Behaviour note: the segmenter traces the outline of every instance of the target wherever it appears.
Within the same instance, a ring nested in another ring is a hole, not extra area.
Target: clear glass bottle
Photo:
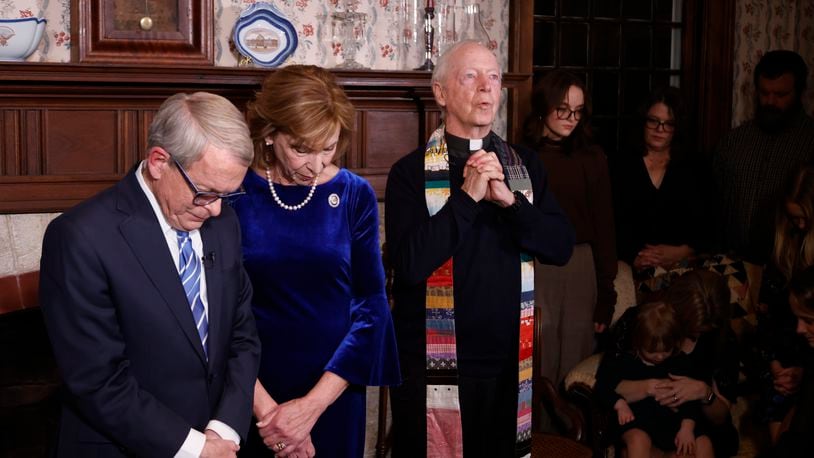
[[[456,23],[459,29],[457,32],[457,41],[470,40],[474,40],[479,42],[485,46],[490,47],[491,40],[481,18],[480,6],[477,2],[471,1],[465,2],[463,6],[458,8],[456,12]]]
[[[459,40],[459,30],[460,26],[455,19],[460,8],[457,4],[457,0],[439,0],[435,2],[436,15],[436,45],[434,49],[434,56],[437,57],[442,54],[453,44]]]
[[[399,36],[400,46],[399,53],[400,67],[404,70],[413,70],[423,63],[425,47],[424,0],[399,0],[399,23],[400,31]]]

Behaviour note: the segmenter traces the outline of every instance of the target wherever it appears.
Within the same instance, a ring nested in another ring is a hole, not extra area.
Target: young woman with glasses
[[[590,102],[584,83],[575,75],[559,69],[549,72],[536,86],[532,98],[533,112],[525,123],[526,144],[536,149],[548,172],[550,189],[574,226],[577,238],[573,256],[566,266],[560,267],[537,264],[535,268],[536,306],[543,308],[542,374],[557,384],[574,365],[592,353],[595,332],[603,332],[610,322],[616,300],[613,282],[617,263],[614,242],[614,228],[608,168],[604,152],[592,142],[589,122]]]
[[[656,268],[670,269],[692,259],[700,249],[705,249],[711,225],[709,210],[705,203],[713,199],[705,184],[710,182],[709,172],[684,154],[682,149],[683,123],[683,105],[680,91],[673,86],[653,91],[640,111],[641,127],[635,131],[633,147],[616,155],[613,171],[615,208],[617,219],[617,246],[620,259],[630,263],[638,274],[652,274]]]

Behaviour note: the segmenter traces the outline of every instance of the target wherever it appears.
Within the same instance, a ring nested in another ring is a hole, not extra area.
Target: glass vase
[[[399,0],[399,14],[398,23],[400,31],[399,36],[399,41],[400,47],[399,52],[400,68],[404,70],[412,70],[418,67],[424,62],[425,44],[425,31],[424,27],[425,7],[425,0]]]
[[[367,49],[365,36],[366,14],[353,11],[336,11],[331,15],[332,21],[332,30],[333,36],[332,43],[334,54],[340,56],[342,61],[336,68],[347,69],[365,69],[368,67],[357,61],[357,56],[359,52]]]
[[[458,8],[456,12],[456,22],[459,30],[457,35],[458,41],[471,40],[477,41],[486,47],[490,47],[491,40],[483,24],[480,9],[480,5],[476,2],[469,2]]]

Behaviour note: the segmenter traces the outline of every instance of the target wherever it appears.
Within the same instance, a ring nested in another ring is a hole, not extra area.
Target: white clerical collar
[[[483,139],[469,139],[469,151],[477,151],[483,148]]]

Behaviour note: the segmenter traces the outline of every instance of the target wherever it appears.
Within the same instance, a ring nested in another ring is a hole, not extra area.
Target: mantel
[[[253,85],[259,86],[265,76],[274,69],[216,67],[184,66],[143,66],[112,64],[107,65],[66,63],[24,63],[11,62],[2,64],[3,70],[0,74],[0,82],[27,85],[52,84],[56,86],[96,82],[108,85],[134,85],[143,86],[159,85],[167,87],[175,86],[187,88],[201,86],[243,87]],[[340,83],[346,88],[361,87],[396,87],[401,88],[422,87],[429,88],[431,73],[422,71],[332,70]],[[528,80],[530,74],[506,73],[503,80],[505,88],[513,88]],[[0,92],[0,97],[6,95]]]
[[[191,66],[151,66],[62,63],[3,63],[0,75],[0,213],[17,213],[62,211],[113,184],[135,164],[145,148],[149,123],[161,102],[175,92],[207,91],[224,95],[242,109],[260,87],[270,69]],[[357,109],[356,130],[350,147],[341,164],[368,179],[382,199],[387,174],[393,162],[425,141],[428,133],[440,123],[440,110],[435,104],[431,89],[431,75],[427,72],[409,71],[333,70]],[[530,82],[530,74],[504,74],[504,86],[508,89],[510,113],[519,89]],[[513,117],[509,115],[509,132],[513,127]]]

